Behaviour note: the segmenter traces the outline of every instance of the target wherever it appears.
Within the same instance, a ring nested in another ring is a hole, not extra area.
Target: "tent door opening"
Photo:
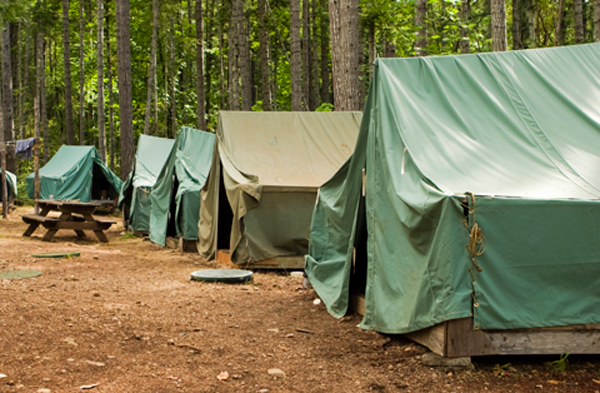
[[[218,206],[217,218],[218,222],[217,229],[217,250],[229,250],[230,246],[231,230],[233,217],[233,213],[227,197],[226,191],[224,185],[222,168],[220,168],[219,179]]]
[[[177,220],[176,213],[176,205],[175,201],[177,192],[179,187],[179,182],[175,172],[174,171],[173,175],[173,180],[171,186],[172,187],[169,208],[168,220],[166,234],[167,237],[177,237],[176,220]]]
[[[92,185],[90,199],[93,200],[111,200],[118,199],[118,193],[110,183],[102,171],[102,170],[98,164],[94,163],[92,173]]]
[[[366,288],[367,278],[368,259],[367,246],[367,241],[368,235],[366,217],[366,200],[365,196],[361,194],[359,201],[358,213],[356,219],[356,226],[353,251],[353,262],[350,277],[350,292],[355,295],[359,295],[364,296]]]

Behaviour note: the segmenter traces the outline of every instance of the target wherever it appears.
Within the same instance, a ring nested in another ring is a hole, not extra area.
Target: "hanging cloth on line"
[[[27,159],[31,159],[33,151],[34,141],[35,143],[35,138],[28,138],[30,139],[21,140],[17,140],[16,143],[16,151],[15,153],[17,157],[27,160]]]

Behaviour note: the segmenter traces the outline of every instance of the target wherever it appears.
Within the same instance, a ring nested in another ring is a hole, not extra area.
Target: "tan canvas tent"
[[[200,254],[209,260],[215,259],[217,249],[229,249],[232,262],[239,264],[251,263],[277,257],[304,255],[307,251],[310,222],[318,188],[333,175],[352,154],[362,117],[360,112],[238,112],[220,111],[217,138],[209,179],[201,191],[201,200],[198,247]]]

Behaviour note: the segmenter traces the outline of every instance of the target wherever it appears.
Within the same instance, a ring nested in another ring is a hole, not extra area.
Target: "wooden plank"
[[[563,329],[552,330],[546,329],[540,330],[532,329],[528,331],[497,331],[485,333],[490,342],[494,345],[497,354],[508,354],[512,355],[533,354],[561,354],[566,352],[572,354],[600,354],[600,330],[583,330],[575,329],[571,331]]]
[[[477,356],[498,354],[498,352],[494,345],[484,331],[478,330],[474,330],[474,323],[472,318],[464,318],[447,321],[447,330],[446,351],[445,356],[452,358],[457,357]]]
[[[224,264],[243,268],[244,269],[304,269],[305,265],[304,256],[295,256],[271,258],[251,263],[250,262],[239,264],[234,264],[231,260],[231,254],[225,250],[217,250],[216,260]]]
[[[444,322],[418,331],[405,334],[405,336],[418,343],[428,348],[435,353],[442,356],[447,356],[446,349],[447,351],[447,322]]]
[[[56,217],[50,217],[32,214],[25,214],[21,215],[23,222],[30,224],[33,223],[58,222],[59,219]]]
[[[239,266],[245,269],[304,269],[305,263],[304,256],[292,256],[288,257],[280,257],[272,258],[252,263],[240,264]]]
[[[348,305],[349,310],[357,313],[364,316],[366,311],[364,295],[350,294],[349,299],[349,307]]]
[[[178,248],[180,252],[197,252],[197,241],[195,240],[188,240],[181,238],[179,240],[179,244]]]

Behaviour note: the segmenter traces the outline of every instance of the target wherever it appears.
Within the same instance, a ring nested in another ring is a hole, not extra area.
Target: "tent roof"
[[[89,159],[95,159],[98,155],[94,146],[77,146],[63,145],[39,171],[40,177],[59,179],[77,170],[77,167],[81,165],[84,160]],[[33,173],[27,176],[29,177],[33,177]]]
[[[218,135],[221,160],[228,160],[241,174],[257,176],[259,184],[273,186],[319,187],[337,171],[342,163],[346,161],[353,151],[361,119],[361,112],[242,112],[220,111]]]
[[[136,162],[135,171],[133,179],[133,187],[153,187],[160,172],[168,158],[174,144],[175,140],[145,135],[140,135],[136,153]]]
[[[600,196],[600,113],[600,71],[594,65],[600,63],[600,43],[547,49],[441,57],[402,59],[377,59],[377,84],[373,92],[383,101],[381,126],[399,133],[408,153],[426,178],[445,193],[457,194],[469,191],[481,195],[498,195],[543,198],[596,198]]]

